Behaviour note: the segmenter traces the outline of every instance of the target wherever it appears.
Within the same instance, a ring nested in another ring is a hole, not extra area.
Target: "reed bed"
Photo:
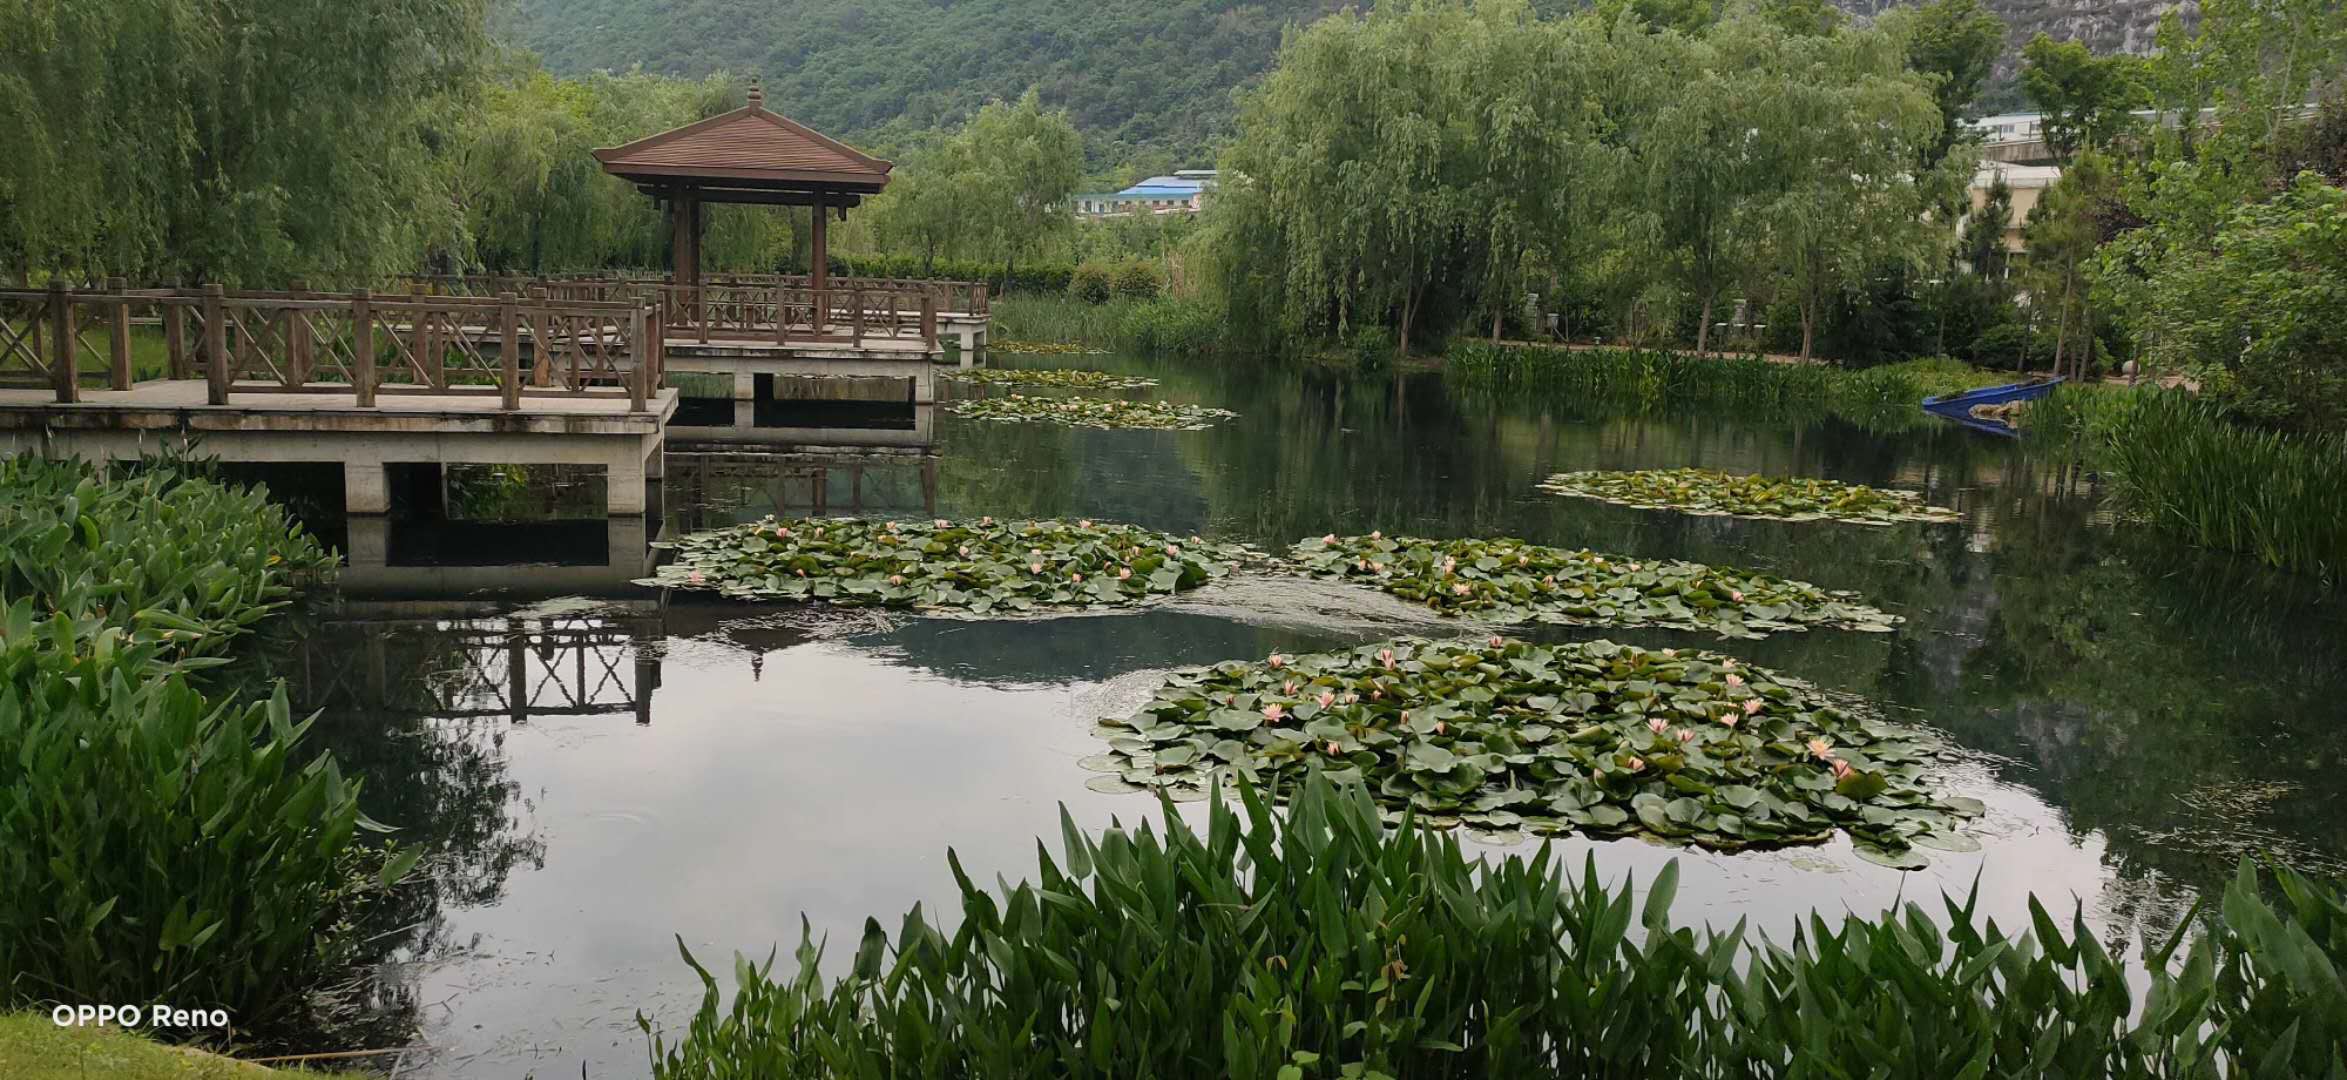
[[[2091,460],[2110,482],[2119,509],[2156,529],[2196,545],[2246,554],[2267,565],[2337,582],[2347,575],[2347,438],[2337,434],[2298,436],[2253,428],[2232,420],[2213,404],[2177,391],[2151,391],[2130,395],[2127,405],[2084,420],[2085,430],[2106,433],[2090,440]]]
[[[1731,409],[1807,420],[1832,415],[1873,430],[1899,431],[1930,423],[1918,406],[1923,397],[1997,382],[1999,377],[1946,358],[1915,360],[1852,372],[1824,365],[1773,362],[1757,357],[1705,357],[1663,350],[1615,348],[1578,349],[1538,346],[1501,346],[1474,341],[1454,347],[1446,356],[1446,370],[1463,385],[1492,391],[1532,393],[1567,401],[1589,411],[1638,415],[1692,408]]]
[[[1062,850],[1031,881],[982,889],[948,853],[962,895],[959,927],[939,929],[916,906],[893,937],[869,919],[844,979],[819,976],[822,947],[803,939],[795,975],[776,975],[773,962],[737,961],[730,1003],[713,975],[678,944],[706,986],[702,1006],[674,1042],[642,1016],[659,1080],[771,1077],[1054,1077],[1708,1078],[1734,1076],[2041,1077],[2333,1076],[2347,1046],[2347,996],[2337,992],[2347,953],[2347,911],[2336,888],[2277,870],[2273,900],[2247,867],[2199,932],[2144,944],[2150,991],[2138,1002],[2126,976],[2075,909],[2064,919],[2033,900],[2018,934],[1983,916],[1973,895],[1878,915],[1814,914],[1786,940],[1770,940],[1743,925],[1698,931],[1674,925],[1675,862],[1645,888],[1605,886],[1592,859],[1574,879],[1551,853],[1469,861],[1454,837],[1404,821],[1388,831],[1367,791],[1313,776],[1290,799],[1282,822],[1259,793],[1240,787],[1237,806],[1217,797],[1199,833],[1168,808],[1165,831],[1111,829],[1095,840],[1062,815]]]

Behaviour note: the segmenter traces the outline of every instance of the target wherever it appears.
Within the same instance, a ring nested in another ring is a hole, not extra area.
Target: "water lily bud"
[[[959,555],[963,558],[969,558],[972,550],[966,545],[961,545],[958,550]]]
[[[1322,539],[1323,546],[1334,546],[1337,542],[1337,537],[1333,533],[1325,535]]]
[[[900,575],[891,575],[888,581],[893,586],[900,586],[904,584],[905,579]]]
[[[991,526],[994,524],[994,520],[989,516],[982,516],[980,523],[983,526]]]
[[[1292,695],[1296,692],[1297,686],[1295,682],[1291,680],[1283,684],[1283,693]]]
[[[1445,722],[1441,721],[1437,721],[1433,729],[1436,734],[1442,734],[1446,732],[1447,728]]]
[[[940,529],[950,528],[950,522],[946,519],[933,519],[933,527]]]
[[[1089,519],[1084,519],[1079,522],[1079,529],[1090,530],[1093,526],[1093,522]]]
[[[1505,640],[1501,635],[1493,635],[1488,640],[1489,646],[1494,649],[1504,648]]]
[[[1681,730],[1677,732],[1677,738],[1679,742],[1684,743],[1692,741],[1695,737],[1695,733],[1691,730]]]
[[[1627,768],[1633,772],[1642,771],[1646,764],[1642,758],[1636,757],[1632,757],[1627,763]]]
[[[1083,580],[1083,575],[1079,572],[1073,572],[1071,575],[1073,581],[1080,584]]]
[[[1043,571],[1043,565],[1039,562],[1030,563],[1030,569],[1032,573],[1039,574]]]
[[[1275,669],[1283,667],[1286,662],[1286,658],[1280,654],[1274,653],[1268,659],[1269,666]]]
[[[1119,568],[1117,575],[1119,581],[1130,579],[1132,571],[1128,568]]]
[[[1378,539],[1382,539],[1382,531],[1374,531],[1370,534],[1370,538],[1374,540]]]
[[[1326,744],[1328,753],[1333,756],[1339,755],[1342,749],[1337,741],[1331,741]]]
[[[698,584],[704,582],[704,575],[698,570],[690,572],[688,579],[691,583]]]
[[[1744,598],[1742,593],[1737,590],[1730,590],[1730,596],[1732,601],[1741,602]]]

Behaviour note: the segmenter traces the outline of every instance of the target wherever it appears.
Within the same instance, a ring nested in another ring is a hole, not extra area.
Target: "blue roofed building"
[[[1074,199],[1076,214],[1080,219],[1096,219],[1143,214],[1195,213],[1202,209],[1205,198],[1215,185],[1216,169],[1179,170],[1171,175],[1152,176],[1123,190],[1111,193],[1079,194]]]

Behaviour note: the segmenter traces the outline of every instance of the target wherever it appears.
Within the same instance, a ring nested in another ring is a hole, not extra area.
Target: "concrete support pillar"
[[[756,395],[756,374],[745,368],[739,368],[732,373],[732,382],[733,398],[737,401],[755,400]]]
[[[910,402],[915,405],[927,405],[935,403],[933,367],[924,363],[911,379]]]
[[[607,516],[642,515],[647,508],[645,464],[639,445],[632,442],[617,452],[606,464]]]
[[[957,362],[959,368],[970,368],[978,365],[983,339],[983,335],[980,329],[968,324],[963,324],[956,330],[958,351]]]
[[[607,518],[607,565],[632,574],[648,573],[650,569],[649,535],[645,519],[640,516]]]
[[[346,558],[347,566],[353,570],[381,570],[388,565],[388,540],[390,525],[389,518],[378,516],[354,516],[347,520]]]
[[[733,426],[737,428],[750,428],[755,426],[755,407],[756,403],[754,399],[736,399],[733,404]]]
[[[381,462],[361,461],[345,461],[343,465],[345,493],[345,512],[351,515],[378,515],[388,513],[390,506],[390,491],[385,467]]]

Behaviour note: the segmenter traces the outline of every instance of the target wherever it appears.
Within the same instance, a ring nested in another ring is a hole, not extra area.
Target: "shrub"
[[[1118,266],[1113,273],[1113,291],[1118,297],[1140,300],[1152,300],[1157,298],[1164,289],[1164,278],[1161,270],[1154,262],[1146,260],[1133,260]]]
[[[2179,391],[2139,391],[2129,395],[2131,403],[2101,421],[2109,433],[2092,450],[2122,511],[2164,532],[2200,546],[2244,553],[2268,565],[2337,581],[2347,574],[2347,436],[2295,436],[2245,426],[2214,405]]]
[[[1469,861],[1454,837],[1422,829],[1407,815],[1389,831],[1366,791],[1315,776],[1290,800],[1283,822],[1254,790],[1239,788],[1240,809],[1216,798],[1201,835],[1167,806],[1165,832],[1111,828],[1094,841],[1062,813],[1062,858],[1043,855],[1036,880],[985,892],[947,855],[961,891],[961,925],[949,935],[913,909],[893,940],[869,918],[847,977],[827,984],[816,971],[822,950],[803,939],[794,977],[740,960],[729,1005],[712,975],[678,944],[706,987],[702,1006],[674,1044],[642,1017],[659,1080],[783,1076],[1661,1077],[1807,1075],[1807,1068],[1881,1076],[2104,1076],[2326,1075],[2347,1045],[2347,999],[2335,992],[2347,957],[2347,913],[2335,889],[2280,871],[2278,911],[2247,867],[2181,965],[2173,963],[2180,940],[2146,944],[2150,986],[2138,1015],[2126,971],[2106,953],[2078,912],[2064,924],[2031,899],[2029,932],[2013,938],[1966,899],[1942,898],[1945,926],[1915,903],[1876,918],[1813,915],[1784,942],[1753,941],[1745,925],[1699,932],[1671,925],[1677,864],[1666,865],[1639,902],[1632,882],[1608,889],[1591,858],[1574,882],[1550,852]]]
[[[1083,303],[1096,305],[1106,303],[1114,293],[1112,276],[1107,267],[1099,263],[1090,261],[1077,265],[1072,275],[1067,291],[1070,298]]]
[[[1212,353],[1224,343],[1226,321],[1216,309],[1202,301],[1168,298],[1135,303],[1121,311],[1114,330],[1115,345],[1131,351],[1151,355]]]

